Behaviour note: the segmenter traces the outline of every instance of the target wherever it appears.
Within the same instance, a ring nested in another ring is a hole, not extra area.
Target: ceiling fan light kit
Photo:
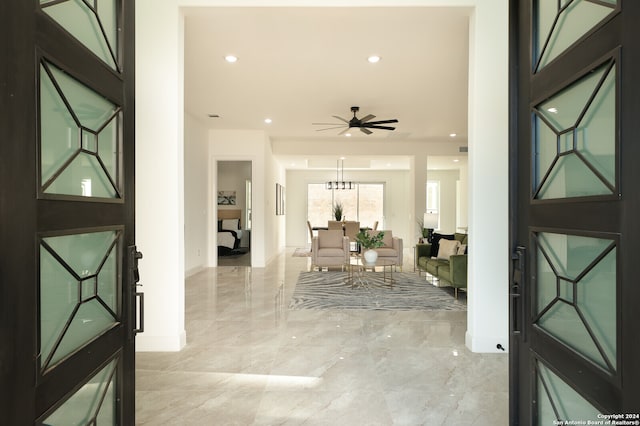
[[[371,129],[376,129],[393,131],[396,127],[387,126],[385,124],[398,123],[397,119],[382,120],[376,121],[369,121],[375,118],[375,115],[369,114],[364,117],[359,119],[356,115],[359,110],[359,106],[352,106],[351,109],[353,116],[349,121],[343,118],[335,115],[333,117],[343,122],[345,124],[337,123],[311,123],[314,125],[318,125],[333,126],[322,129],[318,129],[317,131],[321,131],[342,128],[344,129],[337,134],[341,135],[345,134],[352,128],[359,128],[360,131],[368,135],[372,133]]]

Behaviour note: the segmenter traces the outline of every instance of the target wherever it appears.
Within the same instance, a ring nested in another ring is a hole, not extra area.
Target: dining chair
[[[360,222],[358,221],[346,221],[344,224],[345,236],[349,237],[350,241],[350,242],[354,242],[356,236],[360,230]]]
[[[314,241],[313,240],[313,231],[312,227],[309,220],[308,222],[307,220],[307,225],[310,237],[310,242]]]
[[[342,222],[338,221],[328,221],[328,230],[343,230],[343,226]]]

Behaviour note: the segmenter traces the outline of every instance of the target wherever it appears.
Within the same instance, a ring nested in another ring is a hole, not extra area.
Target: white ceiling
[[[336,140],[341,129],[318,131],[314,122],[335,123],[334,114],[349,120],[352,116],[350,106],[360,106],[359,118],[373,113],[377,120],[398,118],[395,131],[375,130],[370,136],[355,130],[351,139],[361,140],[382,138],[441,142],[451,140],[450,133],[456,133],[455,144],[466,145],[467,129],[468,39],[469,8],[400,7],[263,7],[212,7],[185,9],[185,108],[190,114],[207,122],[213,129],[242,129],[265,130],[273,140],[321,141]],[[408,158],[389,158],[385,160],[372,158],[370,163],[408,162]],[[240,58],[236,63],[229,64],[223,59],[230,53]],[[368,63],[367,57],[374,54],[382,58],[378,64]],[[272,118],[272,124],[264,124],[264,118]],[[297,161],[314,162],[307,156]],[[289,165],[297,159],[287,157],[286,161]],[[209,114],[218,114],[220,118],[209,118]],[[318,162],[330,160],[318,158]]]

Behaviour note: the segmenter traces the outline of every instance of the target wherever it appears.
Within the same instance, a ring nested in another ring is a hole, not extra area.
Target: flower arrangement
[[[372,234],[367,230],[361,230],[355,237],[356,241],[364,248],[368,250],[369,249],[381,247],[383,244],[383,240],[385,232],[380,230],[377,234]]]

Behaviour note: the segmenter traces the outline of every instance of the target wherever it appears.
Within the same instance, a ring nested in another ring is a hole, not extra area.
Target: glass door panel
[[[92,377],[52,413],[45,418],[41,424],[49,426],[90,425],[112,425],[117,424],[115,383],[117,375],[118,359],[114,359]]]
[[[121,108],[48,62],[43,60],[40,69],[40,157],[41,191],[45,194],[52,194],[112,199],[121,198],[122,179],[119,177],[121,164]]]
[[[617,0],[596,1],[590,0],[536,0],[535,5],[535,16],[538,24],[535,57],[537,62],[536,71],[539,71],[564,52],[584,35],[595,28],[616,10]]]
[[[601,410],[597,409],[557,375],[541,361],[539,359],[536,363],[536,382],[538,407],[537,416],[539,425],[570,424],[569,421],[583,421],[586,423],[590,420],[597,424],[597,422],[602,421]]]
[[[40,368],[44,371],[118,323],[120,319],[120,309],[121,291],[119,286],[120,266],[117,260],[121,251],[121,231],[113,230],[109,231],[41,238],[40,247],[40,329]]]
[[[118,70],[118,17],[117,0],[95,0],[91,2],[80,0],[40,0],[40,6],[43,11],[92,52],[101,60],[114,70]]]
[[[538,105],[534,109],[534,151],[536,155],[534,159],[535,199],[553,199],[616,194],[617,182],[616,162],[617,158],[616,117],[616,64],[611,60]]]

